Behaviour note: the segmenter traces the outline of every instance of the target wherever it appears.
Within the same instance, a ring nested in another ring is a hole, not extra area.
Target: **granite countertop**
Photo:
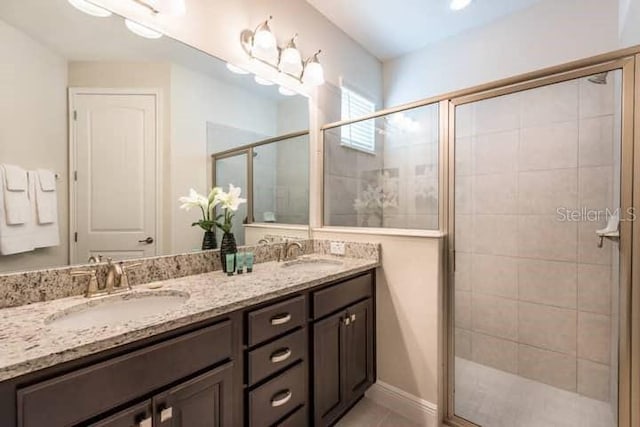
[[[253,273],[230,277],[219,271],[140,285],[126,293],[88,299],[78,296],[10,308],[0,309],[0,381],[2,381],[139,340],[184,326],[251,306],[275,298],[303,290],[380,266],[376,260],[313,255],[312,259],[324,259],[339,260],[342,264],[329,272],[321,271],[298,270],[294,268],[282,268],[281,263],[271,262],[256,264]],[[81,330],[65,328],[59,325],[46,323],[46,320],[60,312],[81,304],[99,302],[101,298],[134,297],[153,290],[168,294],[189,293],[188,300],[174,310],[160,314],[153,314],[131,321],[123,321],[108,326],[90,327]]]

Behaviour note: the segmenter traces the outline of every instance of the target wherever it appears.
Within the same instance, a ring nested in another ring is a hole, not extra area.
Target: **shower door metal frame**
[[[640,130],[640,111],[635,104],[635,99],[640,100],[640,83],[640,56],[638,48],[613,53],[505,80],[488,85],[483,85],[450,98],[448,105],[448,126],[443,155],[448,157],[445,161],[448,165],[445,191],[447,216],[443,225],[446,236],[444,241],[443,314],[442,344],[444,348],[442,385],[440,394],[442,403],[441,416],[446,425],[457,427],[473,427],[478,425],[455,415],[455,398],[454,394],[455,376],[454,322],[455,220],[455,111],[457,106],[577,79],[607,71],[622,70],[622,104],[620,206],[621,211],[626,214],[628,208],[634,208],[636,213],[640,213],[640,173],[633,174],[633,167],[640,164],[640,146],[640,131],[634,135],[634,118],[636,128]],[[629,427],[640,424],[640,294],[637,283],[640,277],[640,256],[632,256],[632,248],[640,249],[640,225],[634,226],[633,221],[620,221],[620,299],[618,369],[618,427]],[[632,284],[636,285],[636,292],[632,292]]]

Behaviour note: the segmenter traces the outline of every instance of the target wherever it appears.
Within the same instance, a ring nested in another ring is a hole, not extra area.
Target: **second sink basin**
[[[154,292],[147,292],[131,293],[109,296],[73,306],[54,314],[45,320],[45,324],[69,330],[77,330],[116,325],[148,316],[166,313],[177,309],[189,299],[189,294],[185,292],[171,291],[158,291]]]
[[[331,272],[340,269],[344,265],[343,262],[337,260],[317,259],[299,259],[283,263],[282,268],[284,268],[298,271],[309,272]]]

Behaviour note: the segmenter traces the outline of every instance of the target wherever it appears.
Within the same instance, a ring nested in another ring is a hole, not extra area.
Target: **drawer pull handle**
[[[280,363],[284,361],[285,361],[291,357],[292,353],[291,349],[287,348],[283,349],[280,349],[273,353],[270,357],[272,363]]]
[[[282,325],[288,323],[292,318],[291,314],[287,313],[272,317],[271,320],[271,325],[275,326],[280,325]]]
[[[284,405],[290,401],[292,397],[293,396],[291,390],[287,390],[279,393],[272,398],[271,402],[271,406],[275,408],[275,407],[279,407]]]
[[[173,415],[172,407],[168,407],[168,408],[163,409],[160,414],[160,422],[162,423],[166,421],[171,419]]]
[[[142,420],[138,423],[137,427],[152,427],[152,419],[153,418],[149,417]]]
[[[356,314],[351,314],[350,319],[352,323],[356,321]]]

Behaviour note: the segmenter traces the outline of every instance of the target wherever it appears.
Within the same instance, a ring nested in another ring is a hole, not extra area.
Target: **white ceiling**
[[[285,99],[278,93],[277,86],[262,86],[255,83],[251,75],[239,75],[229,72],[224,61],[165,36],[157,40],[148,40],[135,35],[126,29],[123,18],[115,15],[108,18],[98,18],[87,15],[70,6],[67,0],[0,0],[0,19],[20,30],[70,61],[102,61],[163,62],[178,64],[223,82],[246,89],[262,97],[277,100]]]
[[[467,8],[460,11],[452,11],[449,7],[449,0],[305,0],[346,33],[379,59],[384,60],[399,56],[438,41],[476,27],[480,27],[530,6],[542,0],[475,0]]]

